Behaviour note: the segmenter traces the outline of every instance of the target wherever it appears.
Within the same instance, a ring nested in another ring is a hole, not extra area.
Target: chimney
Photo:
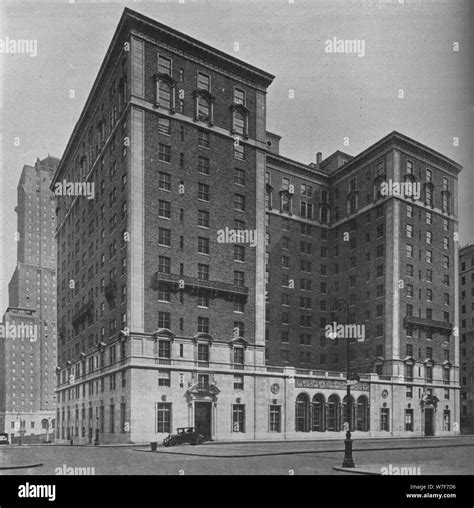
[[[320,162],[321,164],[322,158],[322,152],[317,152],[316,155],[316,163],[319,167]]]

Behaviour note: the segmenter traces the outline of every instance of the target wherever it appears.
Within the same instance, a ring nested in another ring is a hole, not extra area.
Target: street
[[[332,469],[341,466],[343,457],[343,440],[333,441],[300,441],[216,444],[208,443],[198,447],[185,445],[169,448],[158,447],[157,452],[150,452],[150,445],[110,446],[67,446],[45,445],[41,446],[13,445],[0,447],[0,475],[39,475],[69,474],[122,475],[217,475],[222,474],[245,475],[313,475],[352,474]],[[381,474],[382,468],[387,468],[395,475],[398,468],[412,468],[415,473],[423,475],[474,474],[474,436],[462,436],[451,438],[425,438],[354,441],[354,458],[357,472],[368,472]],[[5,468],[21,467],[15,470]]]

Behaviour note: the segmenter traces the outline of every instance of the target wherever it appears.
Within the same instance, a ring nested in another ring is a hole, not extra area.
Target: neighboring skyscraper
[[[35,334],[33,338],[20,334],[16,339],[6,336],[2,342],[1,367],[2,373],[0,397],[4,405],[0,406],[0,412],[5,432],[15,432],[15,421],[24,420],[25,435],[46,433],[46,425],[53,425],[55,406],[56,331],[56,242],[54,237],[56,222],[54,196],[49,188],[52,177],[60,160],[49,156],[42,160],[37,160],[34,167],[25,165],[22,172],[18,186],[17,223],[17,266],[9,284],[9,307],[4,318],[4,325],[8,322],[20,326],[24,322],[34,320]]]
[[[468,245],[459,250],[459,270],[460,310],[460,362],[461,370],[460,374],[461,394],[461,431],[464,433],[470,433],[474,432],[474,245]]]
[[[456,221],[457,163],[395,131],[355,157],[339,152],[308,166],[278,155],[279,136],[265,132],[266,90],[273,76],[126,8],[98,75],[51,184],[96,186],[94,200],[80,193],[58,197],[58,439],[85,442],[155,441],[180,426],[192,426],[213,439],[315,436],[312,431],[339,438],[345,414],[345,339],[326,339],[323,327],[332,321],[331,311],[337,298],[347,298],[347,315],[334,314],[338,322],[363,326],[364,340],[351,342],[353,368],[361,373],[361,383],[354,385],[353,425],[361,435],[450,434],[459,420],[458,350],[451,329],[457,321],[455,266],[457,255],[452,239]],[[383,194],[381,183],[389,181],[420,184],[421,194],[412,198]],[[265,289],[269,303],[265,318]]]

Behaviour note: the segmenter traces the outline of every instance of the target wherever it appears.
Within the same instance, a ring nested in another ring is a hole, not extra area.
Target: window
[[[413,225],[409,224],[407,224],[406,227],[406,236],[409,238],[413,238]]]
[[[169,387],[170,385],[170,371],[168,370],[159,370],[158,373],[158,386],[164,386]]]
[[[165,273],[169,274],[170,272],[170,264],[171,258],[163,256],[159,256],[158,265],[158,272],[161,273]]]
[[[236,432],[245,433],[245,405],[239,404],[232,404],[232,432]]]
[[[444,239],[443,237],[443,248],[446,250],[450,249],[449,248],[449,238],[445,237]]]
[[[245,259],[245,247],[240,245],[234,245],[234,260],[237,261],[243,262]]]
[[[205,264],[198,264],[198,279],[201,280],[209,280],[209,265]]]
[[[159,179],[158,184],[159,182],[159,188],[163,190],[171,190],[171,175],[167,173],[163,172],[159,172]]]
[[[233,387],[234,389],[243,390],[244,388],[244,376],[242,375],[234,375]]]
[[[413,174],[413,162],[408,160],[406,162],[406,173],[409,174]]]
[[[245,278],[245,274],[243,271],[239,271],[235,270],[234,273],[234,285],[240,287],[244,287]]]
[[[202,147],[209,148],[210,142],[210,136],[208,132],[204,131],[199,131],[198,136],[198,145]]]
[[[198,160],[198,172],[202,174],[209,175],[210,170],[209,159],[204,157],[200,156]]]
[[[170,289],[169,284],[163,282],[159,282],[158,287],[158,300],[161,301],[166,302],[170,302]]]
[[[171,203],[167,201],[163,200],[159,200],[158,213],[159,217],[166,218],[171,218]]]
[[[170,133],[170,122],[169,118],[159,117],[158,122],[158,132],[161,134],[169,135]]]
[[[197,81],[197,88],[200,89],[210,92],[210,76],[204,74],[200,72],[198,72]]]
[[[449,260],[449,256],[443,256],[443,265],[445,269],[448,269],[450,265]]]
[[[245,211],[245,196],[238,194],[234,194],[234,209],[240,211]]]
[[[170,313],[168,312],[164,312],[160,311],[158,314],[158,327],[161,328],[170,328]]]
[[[239,346],[233,348],[233,361],[234,365],[244,365],[244,348]],[[242,324],[243,326],[243,323],[239,323]]]
[[[203,362],[208,363],[209,361],[209,345],[207,344],[198,344],[198,362]]]
[[[234,182],[235,184],[245,186],[245,171],[241,169],[237,168],[235,168],[234,171]]]
[[[198,333],[209,333],[209,318],[205,317],[198,317]]]
[[[413,421],[413,409],[409,408],[411,409],[405,409],[405,431],[410,431],[410,432],[414,430]]]
[[[158,80],[157,92],[157,102],[159,106],[165,109],[170,110],[172,107],[172,91],[171,87],[167,82],[162,80]]]
[[[171,403],[157,403],[157,433],[171,433],[171,408],[172,407]]]
[[[159,143],[158,148],[158,159],[161,161],[166,162],[170,162],[171,158],[171,147],[168,145],[164,145],[166,144]]]
[[[272,432],[281,432],[281,406],[279,405],[270,405],[269,408],[269,431]]]
[[[210,249],[209,248],[209,238],[202,237],[198,237],[198,253],[205,254],[209,254]]]
[[[407,204],[406,207],[406,211],[407,217],[412,218],[413,216],[413,209],[414,211],[413,205]]]
[[[205,201],[209,201],[209,185],[201,183],[198,183],[198,199]]]
[[[206,228],[209,228],[209,212],[207,211],[202,210],[198,210],[198,226]]]
[[[209,121],[210,117],[210,104],[208,100],[205,98],[201,96],[197,97],[197,116],[198,120],[205,121]]]
[[[426,171],[426,181],[428,182],[432,182],[432,171],[428,169]]]
[[[159,245],[167,246],[171,246],[171,230],[163,228],[159,228],[158,231],[159,235],[158,240]]]
[[[234,158],[238,160],[245,160],[245,154],[244,145],[240,144],[237,140],[237,142],[234,142],[233,149],[234,147]]]
[[[161,358],[166,359],[170,359],[171,357],[171,344],[169,340],[165,339],[159,339],[158,342],[158,357]]]
[[[198,298],[198,306],[200,307],[209,308],[209,296],[205,295],[199,295]]]
[[[242,90],[237,88],[234,88],[234,104],[240,104],[245,105],[245,91]]]
[[[161,55],[158,55],[158,73],[160,74],[164,74],[171,75],[171,59],[169,59]]]
[[[387,433],[390,429],[390,423],[389,416],[390,412],[389,408],[381,408],[380,411],[380,430],[383,431],[387,431]]]
[[[426,262],[431,264],[433,260],[433,258],[432,251],[428,250],[426,252]]]
[[[233,110],[233,132],[238,135],[243,136],[245,135],[245,129],[246,119],[245,115],[241,112],[237,110]]]
[[[428,365],[428,366],[425,367],[426,382],[431,383],[433,382],[433,367]]]
[[[300,215],[303,217],[313,219],[313,204],[304,201],[300,201]]]

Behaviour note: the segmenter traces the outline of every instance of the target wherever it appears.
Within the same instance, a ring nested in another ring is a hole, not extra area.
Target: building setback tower
[[[37,159],[34,166],[24,166],[18,186],[17,221],[17,266],[9,284],[9,307],[4,317],[4,324],[14,325],[19,332],[15,338],[8,333],[0,342],[1,377],[0,382],[0,430],[18,435],[16,422],[20,422],[25,435],[36,434],[47,434],[54,424],[55,408],[56,328],[56,244],[54,236],[56,221],[54,196],[48,187],[60,160],[49,156],[42,160]],[[28,327],[21,332],[22,324]]]

